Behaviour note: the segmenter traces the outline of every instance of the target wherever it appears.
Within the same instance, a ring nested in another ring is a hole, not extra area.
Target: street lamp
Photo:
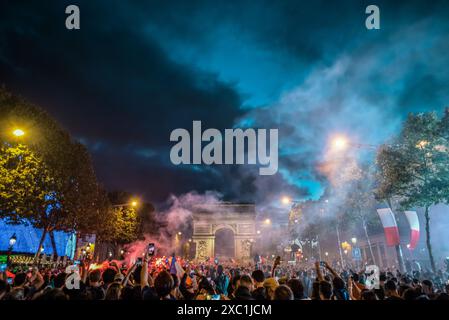
[[[139,201],[135,200],[131,200],[130,202],[121,204],[112,205],[113,208],[117,207],[121,207],[128,206],[135,207],[139,206]]]
[[[325,256],[328,257],[329,253],[327,252],[325,252]]]
[[[14,233],[9,240],[10,251],[11,250],[12,252],[13,247],[15,244],[17,240],[16,234]]]
[[[9,267],[10,263],[10,256],[12,252],[12,251],[17,239],[16,234],[14,233],[9,240],[9,245],[7,257],[7,264]]]
[[[25,133],[22,129],[18,128],[14,130],[12,131],[14,132],[12,132],[14,136],[19,137],[24,136],[25,134]]]
[[[346,137],[342,136],[336,136],[332,141],[332,145],[334,148],[335,149],[341,151],[341,150],[345,150],[348,146],[348,140]]]
[[[265,219],[264,223],[267,225],[271,224],[271,220],[268,218],[266,219]]]
[[[295,205],[300,203],[302,201],[294,199],[293,199],[288,196],[283,196],[281,199],[281,203],[284,205]]]
[[[281,198],[281,202],[285,205],[287,205],[291,203],[292,202],[291,198],[287,197],[289,196],[285,196]]]
[[[365,149],[375,150],[378,146],[370,144],[366,144],[356,143],[352,141],[346,137],[341,135],[338,135],[331,139],[331,144],[333,148],[333,150],[338,151],[344,151],[350,148]]]
[[[352,239],[351,237],[351,241],[354,246],[357,242],[357,238],[353,237]]]

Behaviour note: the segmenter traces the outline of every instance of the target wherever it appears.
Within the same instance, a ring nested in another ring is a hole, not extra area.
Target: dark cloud
[[[344,130],[371,143],[379,143],[395,132],[404,114],[411,111],[439,110],[447,104],[449,24],[449,1],[375,1],[381,9],[382,30],[369,32],[364,28],[366,1],[198,1],[56,1],[36,2],[2,1],[0,5],[0,81],[15,92],[44,107],[91,150],[99,177],[108,187],[139,193],[151,200],[160,201],[170,195],[192,191],[217,190],[229,200],[273,202],[283,193],[306,197],[319,195],[318,189],[327,182],[316,168],[329,133]],[[271,177],[258,176],[257,168],[225,166],[174,167],[169,161],[169,134],[176,127],[190,128],[193,120],[203,120],[203,127],[223,129],[250,119],[259,127],[280,129],[280,173]],[[80,4],[82,14],[80,31],[69,31],[64,28],[65,8],[69,4]]]

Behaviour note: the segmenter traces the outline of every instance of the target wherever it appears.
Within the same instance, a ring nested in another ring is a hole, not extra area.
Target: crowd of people
[[[171,260],[156,266],[152,257],[145,256],[129,267],[116,261],[106,262],[100,267],[82,263],[71,268],[53,268],[31,266],[10,268],[0,275],[0,300],[266,300],[445,300],[449,300],[449,273],[445,270],[441,270],[436,273],[415,271],[411,273],[402,273],[398,270],[381,270],[375,283],[368,282],[372,275],[365,270],[338,269],[325,262],[316,262],[308,268],[282,264],[278,259],[272,264],[254,264],[220,263],[214,262],[196,264],[179,260]],[[177,266],[181,263],[186,263],[181,267]]]

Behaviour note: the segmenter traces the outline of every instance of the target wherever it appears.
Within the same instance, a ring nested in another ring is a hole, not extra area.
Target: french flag
[[[407,211],[403,212],[405,213],[407,219],[410,226],[411,231],[410,236],[410,242],[409,249],[415,249],[418,243],[420,235],[420,229],[418,216],[416,211]]]
[[[392,246],[399,245],[400,243],[399,231],[397,225],[395,217],[391,209],[389,208],[379,208],[381,209],[377,209],[377,211],[381,220],[384,229],[386,240],[386,242],[388,246]]]

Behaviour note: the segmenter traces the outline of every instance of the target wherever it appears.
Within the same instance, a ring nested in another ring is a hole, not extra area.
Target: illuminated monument
[[[196,207],[193,214],[193,235],[192,239],[196,246],[196,251],[195,258],[198,260],[204,260],[211,257],[224,258],[233,258],[237,260],[244,261],[250,260],[252,255],[251,250],[256,234],[255,219],[256,213],[254,204],[240,204],[222,203],[224,204],[205,205],[200,207]]]

